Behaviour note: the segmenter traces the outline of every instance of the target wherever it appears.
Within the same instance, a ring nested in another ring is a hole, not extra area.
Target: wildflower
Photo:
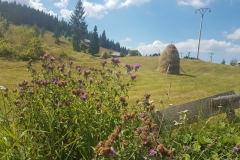
[[[122,142],[123,146],[127,146],[128,145],[128,141],[127,140],[123,140]]]
[[[132,74],[131,77],[132,80],[136,79],[138,77],[137,74]]]
[[[115,157],[116,156],[116,152],[115,151],[111,146],[110,150],[109,157]]]
[[[107,61],[104,59],[104,61],[103,59],[101,63],[103,67],[106,65]]]
[[[45,60],[50,56],[46,53],[45,53],[42,58],[44,60]]]
[[[15,94],[18,90],[18,88],[15,88],[13,91]]]
[[[234,146],[236,147],[233,147],[234,151],[236,152],[240,152],[240,148],[238,146]]]
[[[207,152],[211,151],[210,150],[208,147],[204,150]]]
[[[119,65],[117,64],[121,62],[120,61],[119,58],[112,58],[111,60],[114,65]]]
[[[89,81],[91,84],[93,81],[93,80],[90,76]]]
[[[142,117],[140,118],[145,118],[146,116],[145,112],[144,114],[143,112],[140,116]]]
[[[50,60],[52,63],[55,59],[53,56],[50,56]]]
[[[72,67],[73,62],[71,59],[69,62],[70,67],[71,65]]]
[[[142,65],[140,63],[136,63],[138,64],[135,64],[134,69],[135,67],[135,70],[141,67]]]
[[[70,106],[71,102],[70,100],[67,100],[65,103],[66,106]]]
[[[150,98],[150,94],[144,94],[145,99],[148,100]]]
[[[15,99],[15,104],[20,104],[21,102],[18,98],[16,101]]]
[[[87,94],[84,93],[82,96],[82,99],[85,100],[87,99]]]
[[[152,148],[149,152],[149,156],[153,156],[152,157],[156,155],[158,153],[153,149]]]
[[[53,70],[54,68],[54,66],[50,64],[48,64],[47,67],[49,70]]]
[[[136,133],[140,135],[142,133],[142,129],[141,128],[137,128],[136,131]]]
[[[191,147],[190,146],[186,146],[185,148],[187,151],[191,151]]]

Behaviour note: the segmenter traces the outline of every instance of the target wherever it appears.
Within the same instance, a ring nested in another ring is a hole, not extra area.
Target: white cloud
[[[70,10],[65,9],[61,9],[60,11],[61,15],[61,17],[65,19],[69,18],[72,13],[72,11]]]
[[[209,5],[212,1],[215,1],[213,0],[178,0],[178,5],[192,6],[196,8],[204,7]]]
[[[127,42],[131,42],[132,40],[132,39],[127,37],[127,38],[124,39],[119,42],[124,42],[122,43]]]
[[[59,2],[55,2],[54,5],[55,6],[59,8],[66,8],[68,4],[69,0],[62,0]]]
[[[104,4],[95,3],[89,2],[86,0],[82,0],[83,5],[85,9],[86,13],[88,17],[94,17],[101,18],[108,13],[108,10],[118,9],[121,8],[136,5],[140,5],[152,1],[150,0],[123,0],[125,1],[119,0],[104,0]]]
[[[236,40],[240,39],[240,28],[236,29],[234,33],[230,34],[227,35],[227,38],[232,40]]]
[[[200,47],[200,51],[201,53],[205,53],[207,54],[212,52],[221,53],[228,53],[232,54],[236,53],[240,53],[240,45],[235,45],[230,42],[222,41],[217,41],[213,39],[209,40],[201,40]],[[155,53],[159,53],[160,50],[162,52],[169,44],[164,43],[158,40],[157,40],[150,44],[145,44],[141,43],[136,49],[138,49],[142,54],[147,55]],[[181,53],[186,53],[190,52],[196,54],[197,52],[198,44],[198,40],[190,39],[188,39],[188,40],[180,42],[174,44],[177,48],[180,54]]]

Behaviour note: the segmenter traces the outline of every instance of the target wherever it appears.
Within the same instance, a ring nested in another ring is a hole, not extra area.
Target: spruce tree
[[[98,37],[97,26],[95,25],[93,34],[92,35],[90,40],[89,51],[92,55],[100,53],[99,52],[99,47],[100,49],[99,45],[99,41]]]
[[[87,30],[87,25],[85,21],[85,14],[84,7],[82,5],[82,1],[80,0],[78,0],[77,4],[76,4],[74,12],[71,15],[70,24],[72,25],[73,31],[72,43],[74,51],[81,51],[81,47],[80,46],[81,40],[85,39],[84,38],[84,36]]]
[[[100,37],[100,46],[104,48],[107,48],[107,40],[105,32],[105,29]]]

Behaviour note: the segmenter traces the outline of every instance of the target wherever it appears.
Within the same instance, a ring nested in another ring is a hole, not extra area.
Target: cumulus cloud
[[[178,0],[178,5],[192,6],[196,8],[204,7],[209,5],[213,0]]]
[[[65,9],[61,9],[60,11],[61,17],[65,19],[69,18],[72,13],[72,11],[70,10]]]
[[[137,5],[140,5],[152,1],[150,0],[123,0],[125,1],[119,0],[104,0],[104,4],[94,3],[90,2],[86,0],[82,0],[83,5],[85,9],[86,13],[88,17],[94,17],[101,18],[108,13],[108,10],[119,9],[125,7]]]
[[[239,53],[240,51],[240,45],[235,45],[230,42],[222,41],[217,41],[213,39],[209,39],[211,40],[201,40],[200,49],[201,53],[207,53],[207,54],[214,51],[214,52],[219,53],[231,53],[229,54]],[[149,55],[155,53],[159,53],[159,51],[163,51],[169,44],[161,42],[162,41],[157,40],[150,44],[139,44],[139,46],[135,49],[138,49],[140,52],[141,53],[145,55]],[[188,40],[180,42],[174,44],[177,48],[180,54],[181,52],[186,53],[190,52],[193,53],[197,53],[198,44],[198,40],[190,39],[188,39]]]
[[[236,40],[240,39],[240,28],[236,29],[234,33],[230,34],[227,34],[227,38],[232,40]]]
[[[54,5],[55,6],[59,8],[66,8],[66,7],[68,4],[69,0],[62,0],[59,2],[55,2]]]
[[[127,37],[127,38],[124,39],[119,42],[124,42],[122,43],[127,42],[131,42],[132,40],[132,39]]]
[[[27,5],[37,10],[38,10],[51,14],[49,15],[57,16],[57,14],[52,11],[48,11],[44,6],[42,2],[41,4],[41,0],[1,0],[4,1],[12,2],[16,1],[18,3]]]

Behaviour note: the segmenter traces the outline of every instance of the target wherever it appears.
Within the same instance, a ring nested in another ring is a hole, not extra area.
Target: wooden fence
[[[188,118],[184,121],[189,124],[196,122],[200,119],[206,119],[224,112],[226,113],[227,117],[230,121],[232,121],[236,118],[235,115],[234,109],[240,108],[239,99],[240,101],[240,94],[235,94],[235,92],[234,91],[230,91],[223,93],[212,96],[194,101],[183,104],[176,106],[159,110],[156,111],[156,114],[154,118],[159,124],[162,128],[166,127],[175,128],[176,126],[176,122],[182,121],[180,120],[180,115],[179,113],[185,112],[186,114],[186,118]]]

